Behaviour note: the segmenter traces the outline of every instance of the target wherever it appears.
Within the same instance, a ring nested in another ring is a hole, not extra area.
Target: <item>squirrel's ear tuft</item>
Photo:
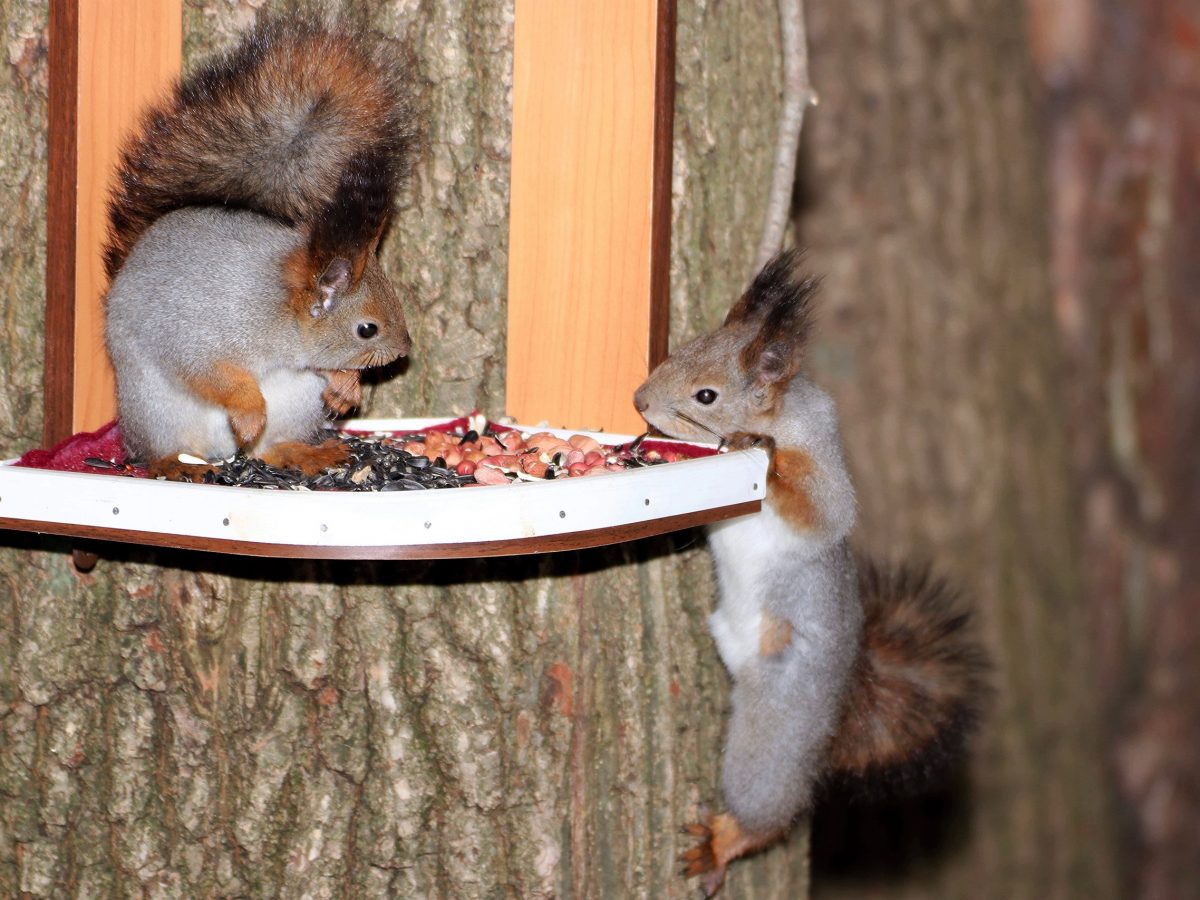
[[[799,278],[799,269],[804,257],[804,251],[794,248],[781,252],[768,261],[741,297],[728,312],[724,325],[732,325],[747,320],[760,319],[781,304],[790,304],[813,292],[817,284],[816,278]]]
[[[350,286],[352,275],[352,267],[350,261],[343,257],[337,257],[332,260],[318,279],[318,287],[321,298],[321,308],[323,312],[329,312]]]
[[[748,321],[757,325],[757,331],[740,353],[739,360],[743,372],[763,386],[786,384],[800,371],[804,356],[804,352],[812,327],[812,303],[819,281],[814,277],[798,278],[795,267],[801,255],[796,251],[788,251],[775,257],[762,271],[743,297],[730,313],[727,324]]]

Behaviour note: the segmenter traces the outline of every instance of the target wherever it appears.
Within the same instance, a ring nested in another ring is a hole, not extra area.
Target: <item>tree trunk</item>
[[[73,572],[66,543],[5,534],[0,559],[4,625],[0,627],[0,894],[7,896],[227,896],[680,897],[694,889],[677,876],[678,830],[701,801],[715,802],[727,683],[703,623],[713,601],[709,559],[694,533],[604,551],[454,564],[325,564],[244,559],[106,546],[92,575]],[[407,372],[373,392],[368,413],[404,415],[503,410],[506,230],[513,15],[511,3],[372,3],[348,4],[347,12],[402,40],[412,50],[428,120],[420,159],[384,256],[391,273],[412,290],[410,317],[416,351]],[[778,77],[776,21],[768,0],[680,3],[672,317],[679,337],[714,324],[746,276],[765,200]],[[0,0],[6,57],[0,86],[0,205],[8,212],[0,243],[5,275],[0,353],[0,451],[9,456],[33,445],[39,433],[46,103],[46,2]],[[729,897],[803,896],[807,865],[802,834],[789,846],[737,867],[727,888]],[[187,0],[185,58],[231,42],[263,4]]]
[[[1117,897],[1112,791],[1106,778],[1097,667],[1081,570],[1081,536],[1048,274],[1047,177],[1021,9],[1006,1],[861,3],[809,0],[812,79],[823,100],[810,119],[800,202],[800,235],[815,270],[827,273],[816,365],[840,402],[848,451],[860,498],[860,542],[880,556],[931,560],[976,602],[996,665],[997,698],[962,782],[925,802],[854,813],[831,808],[814,823],[814,883],[816,895],[1002,898]],[[859,824],[867,842],[844,847]]]
[[[1038,71],[1043,81],[1054,173],[1054,301],[1067,366],[1073,463],[1082,480],[1082,533],[1087,587],[1103,669],[1106,745],[1125,809],[1126,894],[1146,898],[1200,898],[1200,620],[1200,476],[1195,449],[1200,438],[1200,274],[1195,261],[1200,238],[1200,21],[1196,4],[1171,0],[1117,4],[1080,0],[1064,3],[1030,0]]]

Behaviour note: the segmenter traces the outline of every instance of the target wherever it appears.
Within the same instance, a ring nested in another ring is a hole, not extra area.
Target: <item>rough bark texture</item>
[[[693,534],[601,552],[451,565],[329,565],[278,563],[109,547],[91,576],[73,572],[65,544],[4,535],[0,560],[0,896],[347,896],[548,897],[683,896],[693,888],[677,876],[678,825],[716,796],[726,683],[703,623],[712,603],[710,561]],[[410,47],[429,123],[420,160],[384,261],[411,292],[415,356],[406,373],[375,391],[370,413],[435,414],[503,407],[504,294],[512,8],[507,2],[379,1],[347,8]],[[746,276],[761,216],[778,76],[776,20],[768,0],[681,3],[673,318],[681,336],[713,324]],[[0,454],[11,455],[33,444],[39,431],[46,87],[46,2],[0,0],[5,57],[0,68],[0,192],[4,319],[0,337]],[[728,886],[729,897],[803,896],[807,874],[803,838],[737,869]],[[187,0],[186,58],[231,41],[264,3]]]
[[[815,269],[827,273],[817,366],[839,399],[861,506],[860,542],[880,556],[929,558],[977,601],[996,667],[997,698],[969,770],[958,785],[930,801],[857,816],[832,810],[814,823],[814,886],[816,895],[1029,898],[1118,896],[1112,797],[1106,774],[1097,666],[1080,564],[1080,534],[1048,274],[1047,173],[1020,7],[1001,0],[861,3],[809,0],[812,79],[823,101],[810,117],[800,201],[800,235]],[[857,817],[869,840],[850,851],[843,845]]]
[[[1082,480],[1081,515],[1087,589],[1094,614],[1105,701],[1106,746],[1123,802],[1127,894],[1158,900],[1200,897],[1200,564],[1200,476],[1196,448],[1200,433],[1200,270],[1195,259],[1200,235],[1200,12],[1195,3],[1160,0],[1127,3],[1030,0],[1035,56],[1044,91],[1054,182],[1054,309],[1068,366],[1072,461]]]

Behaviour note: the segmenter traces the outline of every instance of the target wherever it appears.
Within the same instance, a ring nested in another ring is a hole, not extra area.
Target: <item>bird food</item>
[[[531,432],[489,423],[481,416],[474,416],[449,430],[435,428],[409,433],[378,432],[338,434],[348,454],[347,462],[309,477],[295,469],[281,468],[241,454],[226,460],[199,460],[181,453],[180,462],[211,466],[202,483],[274,490],[409,491],[542,481],[573,477],[593,477],[685,459],[689,455],[679,450],[645,443],[646,434],[625,444],[607,445],[588,435],[577,434],[564,438],[545,431]],[[83,460],[91,469],[138,476],[139,467],[96,456]]]

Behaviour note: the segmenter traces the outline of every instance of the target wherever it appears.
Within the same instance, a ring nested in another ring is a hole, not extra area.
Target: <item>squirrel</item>
[[[781,840],[797,817],[811,811],[820,788],[831,783],[918,787],[961,753],[987,695],[986,657],[970,631],[970,617],[955,593],[925,570],[880,567],[858,557],[847,541],[856,517],[855,493],[845,465],[834,401],[801,372],[818,281],[797,276],[799,253],[791,250],[772,258],[729,312],[722,327],[674,351],[635,393],[634,404],[652,428],[676,438],[720,438],[731,450],[759,446],[771,456],[762,512],[707,526],[719,587],[719,603],[708,624],[732,681],[732,711],[723,759],[722,786],[728,810],[685,828],[699,842],[681,856],[687,876],[703,875],[702,887],[709,897],[721,887],[729,862]]]
[[[144,115],[140,128],[123,146],[108,207],[106,340],[117,381],[119,421],[129,459],[147,462],[153,474],[199,478],[200,471],[178,462],[180,452],[215,460],[240,450],[311,474],[346,458],[336,440],[313,445],[329,410],[345,414],[361,397],[357,370],[388,363],[410,351],[410,340],[400,300],[375,255],[416,144],[415,115],[405,68],[384,43],[352,33],[343,26],[304,18],[269,21],[253,29],[234,49],[205,63]]]

